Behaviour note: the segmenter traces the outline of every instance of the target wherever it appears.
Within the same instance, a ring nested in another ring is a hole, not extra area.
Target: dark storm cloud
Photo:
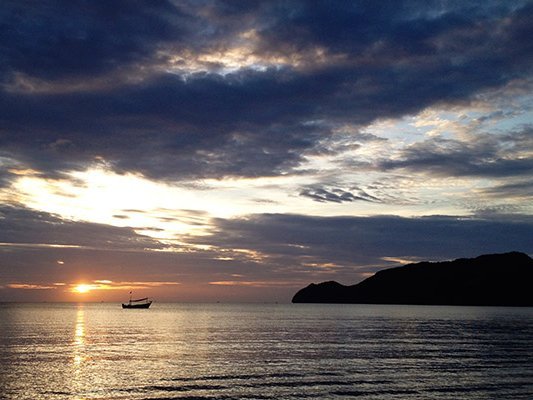
[[[483,218],[465,218],[449,216],[432,216],[416,218],[406,218],[394,216],[354,217],[316,217],[297,215],[266,214],[250,216],[242,219],[218,220],[212,236],[205,240],[222,248],[242,248],[284,258],[284,267],[296,271],[302,271],[302,267],[298,265],[302,260],[327,263],[346,266],[346,270],[335,271],[344,277],[357,271],[348,267],[359,264],[367,267],[384,265],[383,256],[402,258],[416,257],[427,260],[441,260],[474,256],[490,252],[504,252],[514,250],[532,254],[533,250],[533,219],[529,216],[487,216]],[[304,270],[310,274],[310,268]]]
[[[529,199],[533,198],[533,183],[530,178],[526,180],[510,183],[498,185],[484,190],[483,193],[491,196],[503,198],[509,197],[510,194],[516,197],[522,197],[525,199]]]
[[[388,170],[401,168],[407,170],[428,172],[443,176],[509,177],[531,176],[533,172],[533,159],[521,155],[533,150],[533,139],[531,126],[521,131],[504,135],[494,135],[480,134],[476,137],[466,141],[447,139],[434,139],[416,143],[402,150],[399,158],[394,160],[385,160],[378,163],[381,170]]]
[[[58,247],[67,246],[85,248],[95,250],[115,250],[142,251],[146,249],[161,249],[163,245],[148,237],[137,234],[130,228],[123,228],[95,223],[70,221],[45,212],[34,211],[26,208],[7,206],[0,206],[0,243],[8,247],[26,246],[31,247]]]
[[[129,86],[103,94],[68,95],[4,95],[1,99],[7,131],[0,143],[5,152],[21,152],[20,159],[48,172],[56,167],[72,169],[79,160],[88,162],[98,155],[116,163],[118,168],[138,170],[157,177],[187,175],[197,170],[211,175],[236,174],[252,176],[271,172],[286,164],[291,165],[300,160],[298,152],[312,146],[318,135],[317,128],[303,126],[298,119],[311,112],[315,106],[309,101],[297,99],[310,91],[305,81],[290,73],[292,83],[282,83],[284,72],[272,71],[262,73],[247,71],[224,79],[216,75],[198,75],[186,81],[174,75],[161,76],[142,85]]]
[[[261,32],[263,46],[275,53],[281,44],[290,52],[319,45],[336,52],[344,52],[354,56],[370,50],[379,52],[384,50],[392,52],[391,56],[401,55],[401,59],[415,55],[434,56],[440,49],[435,45],[443,45],[446,50],[456,55],[461,50],[489,46],[496,50],[502,50],[497,43],[492,42],[491,32],[486,30],[491,26],[504,26],[510,36],[520,41],[515,49],[520,52],[520,47],[531,48],[525,39],[530,31],[528,2],[517,1],[513,2],[481,1],[462,2],[458,1],[379,1],[366,0],[334,4],[326,1],[304,2],[285,2],[269,10],[269,24]],[[509,14],[513,16],[513,21],[504,21]]]
[[[5,170],[0,170],[0,189],[9,186],[10,182],[13,180],[14,176],[9,172]]]
[[[75,0],[66,2],[55,0],[39,2],[20,0],[6,0],[0,7],[0,18],[2,22],[0,32],[3,42],[1,67],[5,75],[17,72],[40,78],[53,79],[76,76],[85,77],[102,73],[135,62],[146,61],[157,51],[161,43],[180,40],[193,23],[193,16],[185,15],[169,2],[160,0],[147,2],[122,0],[116,1],[93,1]]]
[[[350,192],[340,188],[327,188],[312,186],[303,189],[300,193],[301,196],[308,197],[318,202],[332,202],[337,203],[358,201],[379,202],[379,199],[367,193],[363,190],[359,189]]]
[[[4,85],[0,95],[1,119],[0,155],[11,156],[28,166],[52,175],[60,171],[84,167],[96,157],[103,157],[117,169],[138,171],[155,178],[175,179],[194,176],[259,176],[285,173],[302,162],[302,153],[312,150],[333,125],[349,123],[361,126],[383,117],[397,117],[420,110],[435,103],[463,101],[482,90],[497,87],[528,75],[531,59],[531,21],[533,5],[526,3],[500,3],[382,2],[256,2],[244,5],[220,2],[174,4],[162,1],[145,3],[131,2],[48,2],[44,3],[6,2],[0,8],[3,43],[0,54]],[[173,54],[187,54],[192,61],[200,54],[228,49],[239,42],[241,32],[255,30],[254,52],[258,59],[298,55],[302,60],[299,66],[272,67],[264,69],[244,68],[226,75],[210,72],[183,75],[163,72]],[[314,59],[317,48],[323,53],[323,63]]]

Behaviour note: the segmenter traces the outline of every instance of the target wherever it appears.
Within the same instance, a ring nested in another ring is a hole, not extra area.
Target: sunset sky
[[[297,290],[312,282],[333,280],[352,285],[381,269],[422,260],[436,261],[511,251],[533,254],[533,2],[529,1],[192,1],[34,1],[8,0],[0,3],[0,301],[126,301],[130,292],[160,301],[289,301]]]

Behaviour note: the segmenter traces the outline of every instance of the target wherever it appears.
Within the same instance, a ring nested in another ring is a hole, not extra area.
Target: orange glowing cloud
[[[62,286],[65,284],[61,283],[53,283],[52,285],[40,284],[17,283],[16,283],[11,283],[5,286],[12,289],[34,290],[42,290],[57,289],[58,286]]]
[[[128,281],[114,282],[110,280],[95,280],[90,283],[81,283],[71,284],[70,287],[69,292],[83,294],[95,290],[123,290],[142,289],[166,286],[180,285],[180,282],[154,281]]]
[[[114,282],[110,280],[95,280],[90,282],[68,283],[61,282],[47,283],[26,283],[16,282],[7,284],[4,288],[23,290],[54,290],[63,287],[67,287],[66,291],[71,293],[82,294],[97,290],[124,290],[143,289],[159,287],[180,285],[181,283],[177,282],[157,281],[128,281]]]

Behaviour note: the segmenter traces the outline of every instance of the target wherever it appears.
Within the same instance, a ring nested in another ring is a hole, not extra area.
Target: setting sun
[[[94,289],[94,287],[93,285],[85,284],[78,284],[73,288],[73,292],[82,294],[85,293],[89,292],[90,290]]]

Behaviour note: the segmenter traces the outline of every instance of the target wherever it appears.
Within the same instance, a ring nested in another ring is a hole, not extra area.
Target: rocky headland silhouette
[[[346,286],[334,281],[312,284],[298,291],[292,299],[292,303],[341,303],[386,304],[442,305],[509,306],[533,306],[533,259],[524,253],[516,252],[498,254],[488,254],[473,258],[465,258],[441,262],[420,262],[382,270],[359,283],[351,286]]]

